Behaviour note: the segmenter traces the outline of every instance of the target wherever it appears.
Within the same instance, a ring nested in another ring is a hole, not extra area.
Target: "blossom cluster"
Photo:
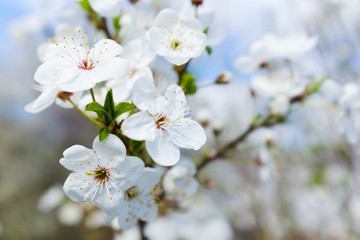
[[[73,108],[97,126],[99,134],[95,137],[91,148],[80,145],[71,146],[64,151],[59,163],[71,172],[63,185],[62,190],[68,198],[82,206],[100,209],[106,224],[117,222],[121,230],[129,234],[139,227],[141,232],[154,239],[231,239],[232,232],[230,225],[224,218],[225,213],[233,226],[246,229],[243,224],[237,221],[236,215],[244,209],[243,216],[251,215],[248,211],[262,204],[266,205],[258,195],[264,191],[267,199],[275,199],[274,182],[280,179],[282,165],[277,162],[282,151],[295,139],[290,128],[277,129],[277,125],[303,120],[307,105],[334,110],[336,117],[336,131],[353,147],[359,142],[360,126],[359,118],[360,98],[360,86],[352,81],[342,86],[328,76],[310,77],[297,70],[297,61],[313,52],[321,40],[318,36],[303,33],[282,35],[271,32],[251,45],[247,54],[238,54],[236,60],[231,62],[237,72],[223,71],[212,81],[213,85],[201,87],[191,69],[197,58],[208,58],[220,34],[213,35],[215,27],[211,25],[213,13],[202,12],[202,1],[188,1],[181,9],[154,1],[92,0],[77,1],[93,25],[79,27],[59,25],[52,38],[38,47],[38,58],[42,62],[35,72],[33,88],[41,92],[37,98],[25,106],[26,112],[39,113],[54,104],[64,108]],[[257,175],[248,178],[264,188],[259,191],[251,189],[235,172],[237,167],[225,165],[243,158],[252,163],[250,168],[242,167],[243,171],[256,171]],[[223,213],[216,212],[201,197],[206,188],[218,188]],[[311,134],[310,122],[297,123],[303,138]],[[232,81],[237,73],[248,76],[248,84],[244,86]],[[214,224],[222,234],[201,227],[206,225]],[[177,229],[178,225],[185,229],[191,229],[199,234],[196,238],[188,232]],[[252,217],[246,217],[250,226],[258,224]],[[236,200],[229,196],[228,192],[240,194]],[[199,211],[196,206],[203,205],[204,210]],[[300,206],[294,214],[301,215]],[[240,208],[234,207],[238,202],[241,198]],[[245,140],[248,148],[240,146]],[[47,206],[42,210],[47,211],[53,206]],[[250,193],[252,201],[243,192]],[[192,199],[188,202],[197,192],[200,196]],[[157,235],[161,231],[168,233]],[[315,115],[310,120],[316,121]]]

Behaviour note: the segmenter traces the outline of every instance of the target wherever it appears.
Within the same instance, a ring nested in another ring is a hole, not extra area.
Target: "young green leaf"
[[[114,121],[122,114],[126,112],[131,111],[135,109],[134,105],[126,102],[121,102],[123,103],[119,103],[115,108],[115,112],[113,118]]]
[[[109,136],[110,132],[108,127],[104,127],[100,129],[99,132],[99,139],[101,143],[103,141]]]
[[[206,46],[206,48],[205,49],[209,56],[212,52],[212,48],[210,46]]]
[[[196,81],[195,77],[191,74],[186,72],[185,73],[181,75],[180,82],[179,84],[182,88],[185,94],[192,94],[196,93],[197,90]]]
[[[106,98],[105,96],[104,108],[107,113],[109,117],[104,119],[105,125],[108,126],[113,122],[114,118],[115,108],[115,104],[113,98],[112,89],[110,89],[107,93]]]
[[[99,104],[100,103],[94,102],[89,103],[85,108],[85,111],[91,111],[96,112],[96,113],[101,115],[103,114],[107,114],[107,113],[104,107]]]

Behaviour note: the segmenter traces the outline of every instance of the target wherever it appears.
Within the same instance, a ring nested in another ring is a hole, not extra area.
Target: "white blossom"
[[[46,54],[47,58],[45,62],[39,66],[35,74],[34,79],[41,84],[54,85],[63,91],[74,92],[83,90],[87,90],[95,86],[99,82],[124,77],[128,71],[128,61],[124,59],[117,57],[122,51],[122,47],[114,41],[109,39],[104,39],[97,42],[94,41],[91,50],[88,43],[87,34],[83,35],[80,29],[74,37],[63,37],[62,41],[58,43],[49,45]]]
[[[179,161],[180,155],[179,147],[197,150],[206,143],[206,136],[203,129],[190,115],[192,111],[190,106],[186,106],[186,99],[182,90],[179,86],[173,85],[168,88],[164,96],[155,94],[151,85],[147,85],[151,87],[144,86],[139,93],[134,92],[134,96],[138,94],[138,97],[133,97],[133,102],[141,111],[132,115],[123,122],[122,126],[122,130],[125,135],[135,140],[146,140],[145,144],[147,151],[153,160],[157,163],[164,166],[170,166],[175,164]]]
[[[175,199],[179,199],[180,200],[185,199],[194,195],[197,190],[199,185],[197,181],[194,177],[196,173],[196,168],[190,160],[186,159],[182,159],[182,160],[167,172],[164,177],[163,183],[164,189],[167,194]]]
[[[340,97],[340,102],[341,114],[339,118],[339,124],[340,132],[344,134],[348,142],[352,144],[356,144],[358,142],[360,126],[360,88],[357,84],[353,83],[349,83],[344,86],[343,90],[343,94],[341,98]]]
[[[122,4],[123,0],[89,0],[89,2],[91,6],[91,8],[99,14],[99,15],[107,17],[114,17],[118,15],[120,15],[121,6],[121,2]]]
[[[72,108],[73,106],[68,102],[67,101],[69,98],[76,103],[79,101],[83,93],[82,92],[77,92],[75,93],[63,91],[59,89],[59,88],[55,86],[45,85],[35,86],[34,84],[33,88],[42,92],[39,96],[39,97],[34,100],[30,103],[25,106],[25,111],[32,113],[38,113],[44,110],[50,106],[51,106],[55,101],[58,106],[60,106],[64,108]]]
[[[206,36],[203,32],[203,27],[199,20],[192,16],[186,17],[179,17],[174,10],[168,9],[163,9],[158,15],[155,20],[155,25],[148,31],[147,36],[150,44],[154,49],[158,55],[165,57],[168,61],[176,65],[182,65],[189,61],[190,58],[199,57],[205,48],[206,42]]]
[[[294,60],[301,57],[307,52],[314,48],[318,40],[317,37],[309,37],[303,34],[297,34],[284,36],[280,36],[272,34],[268,34],[262,39],[253,43],[251,47],[248,55],[238,57],[235,62],[235,67],[241,72],[251,72],[259,68],[264,64],[267,64],[270,60],[275,59]]]
[[[105,219],[109,222],[117,216],[119,224],[122,230],[127,230],[131,228],[140,220],[148,222],[153,220],[157,216],[158,208],[157,204],[155,200],[154,192],[157,190],[159,181],[162,174],[162,171],[152,168],[145,168],[141,176],[131,187],[127,188],[124,194],[125,203],[123,207],[117,209],[116,211],[105,213]]]
[[[64,151],[64,157],[60,161],[61,164],[72,172],[67,179],[63,187],[66,195],[72,200],[78,202],[88,202],[93,203],[106,212],[111,212],[123,205],[124,189],[128,189],[137,179],[142,173],[145,164],[139,158],[133,157],[125,156],[126,150],[124,145],[119,138],[111,134],[101,143],[97,135],[93,143],[93,150],[79,145],[75,145]]]

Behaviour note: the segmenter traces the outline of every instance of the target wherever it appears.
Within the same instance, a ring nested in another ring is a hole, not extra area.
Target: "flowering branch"
[[[286,120],[287,116],[278,116],[270,115],[261,122],[262,123],[257,123],[256,119],[250,126],[249,126],[247,130],[234,140],[226,145],[215,154],[209,155],[205,155],[200,164],[197,168],[198,170],[197,174],[206,166],[210,163],[217,159],[225,156],[227,152],[231,150],[236,147],[239,143],[243,141],[254,131],[262,127],[268,127],[273,126]],[[329,77],[326,77],[322,79],[307,87],[303,93],[290,99],[290,103],[293,104],[299,102],[303,102],[306,98],[308,96],[318,91],[321,86]]]

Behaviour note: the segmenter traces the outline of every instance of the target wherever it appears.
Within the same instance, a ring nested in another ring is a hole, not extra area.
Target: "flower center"
[[[172,49],[176,50],[180,45],[180,41],[174,40],[171,42],[171,45]]]
[[[89,61],[87,60],[83,60],[81,65],[80,63],[78,67],[81,69],[86,70],[91,70],[95,67],[91,60]]]
[[[99,182],[103,184],[105,184],[106,181],[108,181],[110,175],[109,170],[103,167],[99,167],[95,169],[94,173],[90,174],[91,173],[86,172],[86,176],[93,176],[95,180],[95,181]]]
[[[125,195],[126,201],[128,201],[137,197],[138,197],[139,193],[139,191],[136,186],[134,186],[130,188],[126,191]]]
[[[167,116],[163,116],[157,119],[156,120],[156,116],[155,114],[155,118],[154,120],[157,127],[157,128],[162,129],[163,129],[162,126],[169,120],[165,117]]]

